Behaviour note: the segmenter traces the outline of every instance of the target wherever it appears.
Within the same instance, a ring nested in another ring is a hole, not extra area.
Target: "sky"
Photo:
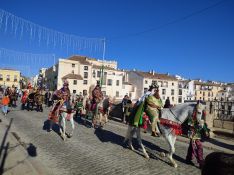
[[[38,1],[34,0],[0,0],[0,9],[44,27],[68,34],[89,38],[105,38],[106,47],[105,60],[114,60],[118,62],[118,68],[128,70],[136,69],[137,70],[148,71],[153,70],[159,73],[168,73],[172,75],[180,75],[188,79],[197,79],[227,82],[234,82],[234,0],[42,0]],[[0,48],[3,48],[20,52],[40,54],[55,54],[56,59],[69,57],[74,54],[102,59],[103,54],[103,50],[97,51],[75,50],[49,46],[45,43],[40,43],[27,37],[21,37],[14,35],[10,30],[0,30]],[[27,62],[21,59],[15,59],[13,64],[23,67],[29,67],[31,73],[38,72],[39,62],[32,60]],[[39,60],[48,66],[54,63],[52,58],[45,61]],[[6,60],[0,57],[0,67]]]

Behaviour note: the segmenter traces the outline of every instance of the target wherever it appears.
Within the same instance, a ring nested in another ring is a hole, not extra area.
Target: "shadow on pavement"
[[[221,147],[232,150],[234,151],[234,145],[229,144],[222,142],[219,141],[214,138],[210,138],[207,140],[205,141]]]
[[[43,130],[47,130],[45,131],[50,132],[50,123],[51,121],[47,119],[48,120],[44,121]],[[52,122],[52,130],[59,135],[60,135],[59,132],[59,125],[56,123]]]
[[[2,157],[0,164],[0,175],[3,174],[4,170],[4,167],[5,163],[8,153],[9,145],[10,145],[8,141],[6,145],[5,144],[5,143],[7,139],[8,134],[13,121],[13,118],[11,118],[10,122],[6,130],[1,144],[0,151],[0,158]]]
[[[120,135],[113,133],[113,132],[102,129],[96,129],[94,133],[98,138],[101,142],[110,142],[117,145],[124,147],[122,148],[127,148],[127,147],[126,143],[123,143],[124,139],[124,137]],[[171,164],[161,158],[160,154],[161,152],[168,153],[168,151],[148,141],[144,140],[142,140],[142,142],[150,156],[150,158],[157,159],[155,160],[160,160],[168,164]],[[139,151],[140,147],[136,138],[133,138],[132,143],[135,149]],[[185,159],[175,154],[174,153],[173,158],[176,160],[183,163],[186,163]],[[138,154],[142,156],[143,156],[142,151],[140,152],[138,152],[134,151]]]

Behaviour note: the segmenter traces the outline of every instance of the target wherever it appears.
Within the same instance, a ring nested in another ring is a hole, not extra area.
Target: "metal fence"
[[[209,107],[210,113],[214,113],[214,119],[216,119],[224,121],[233,121],[234,123],[234,101],[212,101],[211,103],[210,101]]]

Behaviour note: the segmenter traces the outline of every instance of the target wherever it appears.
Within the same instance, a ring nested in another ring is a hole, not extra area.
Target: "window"
[[[153,84],[157,84],[157,81],[153,80],[152,83]]]
[[[162,94],[165,95],[166,93],[166,89],[162,89]]]
[[[116,80],[116,86],[119,86],[119,80]]]
[[[73,69],[75,66],[75,64],[72,64]]]
[[[172,83],[172,86],[174,86],[174,83]]]
[[[106,91],[102,91],[104,97],[105,95],[106,97]]]
[[[0,81],[3,80],[3,76],[4,75],[0,74]]]
[[[119,97],[119,91],[116,91],[116,97]]]
[[[7,75],[6,77],[6,81],[10,81],[10,75]]]
[[[182,103],[182,97],[179,97],[178,99],[178,103]]]
[[[173,103],[175,99],[174,98],[173,96],[172,99]]]
[[[97,77],[96,76],[96,73],[94,69],[93,71],[93,78]]]
[[[89,81],[85,80],[84,79],[83,84],[87,85],[89,83],[87,82]]]
[[[73,83],[73,85],[77,85],[77,80],[74,80]]]
[[[179,89],[179,95],[182,95],[182,89]]]
[[[14,82],[17,82],[17,75],[14,75]]]
[[[76,90],[73,90],[74,95],[76,92]]]
[[[108,79],[108,84],[107,85],[111,86],[112,84],[112,79]]]
[[[148,82],[149,81],[145,80],[145,84],[148,84]]]
[[[88,78],[88,72],[84,72],[84,78]]]
[[[203,92],[203,96],[205,96],[205,92]]]
[[[163,98],[163,100],[167,99],[164,97],[166,96],[161,97]]]
[[[101,71],[97,71],[97,77],[101,77]]]
[[[83,95],[87,95],[87,90],[83,90]]]
[[[88,66],[84,66],[84,70],[88,70]]]
[[[171,89],[171,95],[174,95],[174,89]]]
[[[208,97],[210,97],[210,92],[208,92]]]
[[[72,70],[72,74],[74,74],[74,70]]]
[[[148,90],[148,88],[144,88],[144,95]]]

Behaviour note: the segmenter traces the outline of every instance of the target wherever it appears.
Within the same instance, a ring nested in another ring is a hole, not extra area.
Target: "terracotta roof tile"
[[[88,58],[84,56],[74,55],[76,56],[73,56],[67,59],[70,60],[77,61],[81,63],[81,64],[90,65],[92,64],[88,61],[87,60]]]
[[[104,69],[110,70],[114,70],[117,71],[117,70],[111,67],[105,66],[104,65]],[[101,69],[103,67],[98,65],[93,65],[93,68],[96,69]]]
[[[156,73],[152,74],[154,73],[145,72],[137,71],[133,71],[140,76],[145,77],[143,78],[156,79],[169,80],[174,81],[178,81],[175,77],[167,75],[168,74],[162,74]]]
[[[222,85],[221,84],[217,84],[208,82],[204,82],[194,81],[194,84],[197,85],[210,86],[216,86],[221,87]]]
[[[74,74],[68,74],[63,77],[61,78],[64,79],[71,79],[82,80],[84,79],[80,76],[82,75]]]

